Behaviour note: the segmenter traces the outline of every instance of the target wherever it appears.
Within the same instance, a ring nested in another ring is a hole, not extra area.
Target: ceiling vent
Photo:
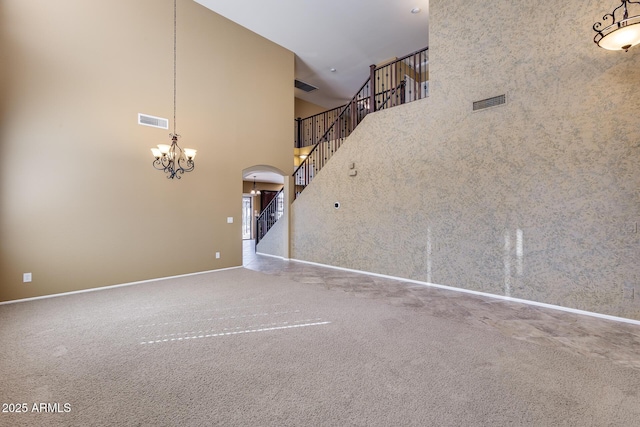
[[[478,101],[473,102],[473,111],[477,111],[505,104],[506,102],[506,95],[502,95],[498,96]]]
[[[169,124],[168,119],[152,116],[140,113],[138,113],[138,124],[152,127],[164,129],[168,129]]]
[[[295,87],[302,90],[306,92],[311,92],[317,90],[318,88],[306,83],[296,79],[294,83]]]

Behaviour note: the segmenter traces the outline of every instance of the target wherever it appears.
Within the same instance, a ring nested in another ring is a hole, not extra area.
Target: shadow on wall
[[[12,99],[10,92],[12,87],[11,82],[13,79],[11,73],[12,68],[3,66],[0,70],[0,102],[0,150],[6,155],[5,159],[13,156],[6,152],[7,148],[5,142],[7,126],[5,124],[7,120],[8,105],[8,100]],[[10,48],[7,20],[5,11],[6,5],[0,2],[0,52],[3,52],[6,57],[13,57],[15,49]],[[7,171],[4,165],[0,165],[0,207],[7,206],[6,201],[6,187],[8,180],[6,175]],[[4,270],[10,262],[2,257],[0,260],[0,270]],[[6,228],[4,216],[0,210],[0,230]],[[0,240],[0,253],[7,253],[2,247],[2,243]]]

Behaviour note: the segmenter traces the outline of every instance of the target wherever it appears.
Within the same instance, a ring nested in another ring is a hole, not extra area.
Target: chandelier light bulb
[[[615,31],[608,34],[600,40],[599,45],[601,47],[608,50],[623,50],[627,51],[630,47],[634,46],[640,43],[640,23],[637,24],[629,25],[622,27]]]
[[[195,158],[197,150],[188,148],[186,148],[185,147],[184,152],[185,155],[188,160],[193,160],[191,159]]]

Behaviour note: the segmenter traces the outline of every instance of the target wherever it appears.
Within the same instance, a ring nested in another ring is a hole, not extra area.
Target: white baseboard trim
[[[264,253],[260,252],[256,252],[256,254],[263,256],[274,258],[282,260],[288,261],[291,259],[280,256]]]
[[[640,326],[640,320],[636,320],[593,312],[545,303],[493,294],[484,292],[426,282],[399,277],[346,268],[328,265],[307,261],[295,259],[292,258],[291,261],[333,269],[395,280],[431,287],[470,294],[502,300],[535,306],[582,315],[636,325]]]
[[[192,276],[218,272],[242,268],[242,266],[234,266],[236,267],[231,267],[213,270],[191,273],[180,275],[151,279],[114,285],[109,285],[102,287],[92,288],[80,290],[33,297],[21,299],[5,301],[0,303],[2,305],[18,303],[39,300],[82,293],[98,291],[141,284],[147,283],[172,279]]]

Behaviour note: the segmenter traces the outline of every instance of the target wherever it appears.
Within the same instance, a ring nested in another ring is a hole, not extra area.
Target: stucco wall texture
[[[601,1],[556,2],[432,0],[430,4],[430,96],[426,99],[369,115],[293,204],[291,258],[497,294],[640,320],[640,133],[640,72],[640,47],[626,53],[601,50],[593,42],[592,26],[606,11]],[[507,104],[473,113],[472,102],[505,93]],[[349,163],[355,163],[356,176],[349,176]]]
[[[255,251],[260,254],[265,254],[284,258],[288,258],[287,249],[287,244],[285,234],[288,220],[286,214],[273,224],[272,228],[268,232],[258,243]]]

